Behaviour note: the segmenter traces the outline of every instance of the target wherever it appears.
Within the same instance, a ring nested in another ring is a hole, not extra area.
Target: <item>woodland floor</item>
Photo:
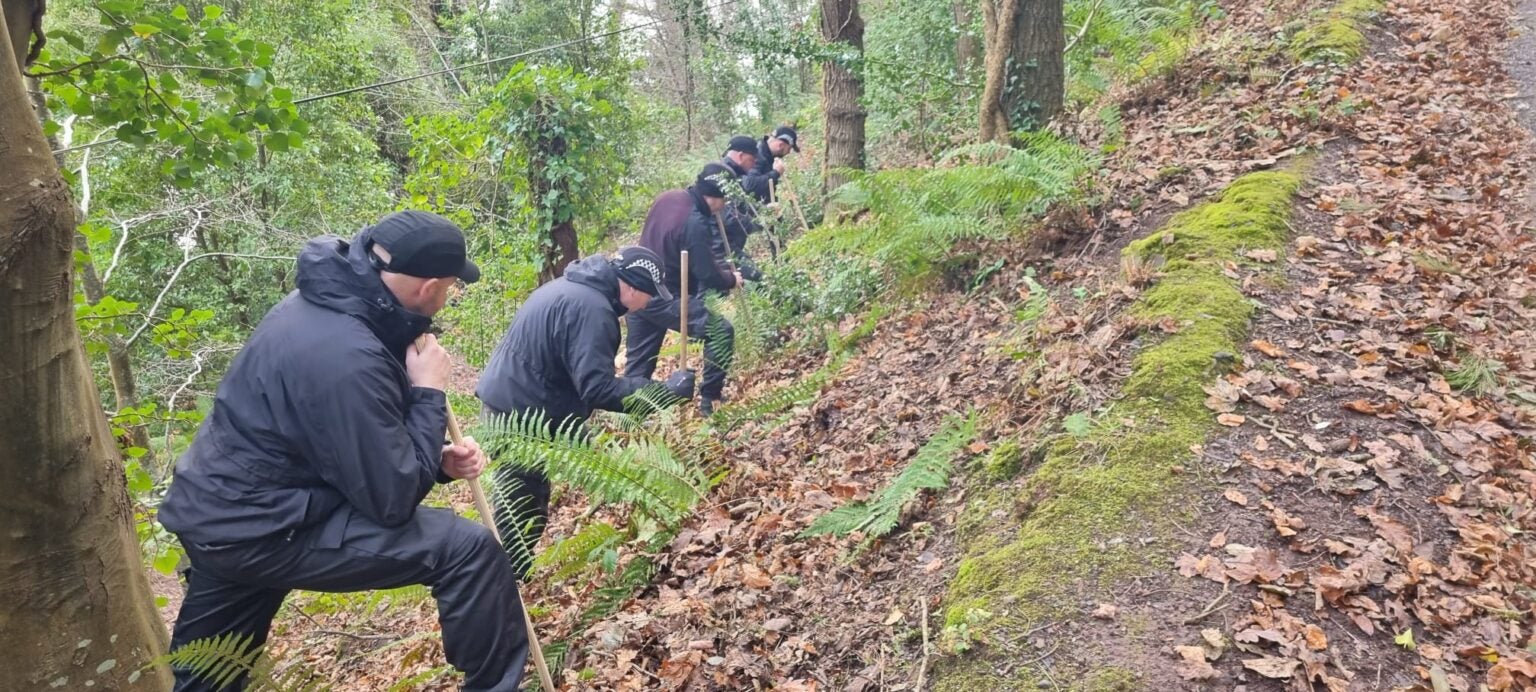
[[[1536,254],[1532,241],[1531,125],[1536,124],[1536,0],[1393,0],[1368,27],[1365,59],[1341,68],[1293,64],[1271,47],[1284,25],[1327,3],[1288,0],[1272,3],[1223,2],[1227,12],[1173,71],[1117,92],[1126,144],[1105,165],[1101,204],[1056,214],[1024,241],[975,249],[1008,262],[974,294],[947,285],[891,311],[812,404],[737,429],[723,443],[729,474],[659,557],[656,577],[613,616],[573,633],[577,614],[593,599],[593,583],[531,584],[541,636],[574,645],[564,682],[571,689],[907,690],[921,688],[946,661],[973,656],[995,669],[998,688],[1099,689],[1530,689],[1536,676],[1532,637],[1536,469],[1529,450],[1536,395],[1536,353],[1530,349]],[[1060,430],[1062,417],[1113,401],[1136,351],[1155,329],[1124,314],[1140,290],[1122,275],[1120,249],[1248,172],[1286,164],[1312,151],[1285,253],[1228,268],[1257,306],[1246,349],[1207,382],[1212,416],[1226,427],[1189,455],[1193,511],[1173,534],[1141,537],[1153,549],[1142,571],[1106,590],[1064,583],[1081,607],[1030,629],[976,641],[962,654],[940,648],[946,588],[960,562],[954,527],[985,476],[973,470],[908,512],[900,531],[860,553],[854,539],[795,538],[817,515],[885,484],[947,416],[977,409],[986,421],[969,453],[979,459],[1007,438],[1031,451]],[[286,664],[305,662],[342,689],[375,690],[443,665],[432,602],[327,601],[307,594],[286,609],[272,649]],[[1044,374],[1014,356],[1023,329],[1014,314],[1029,293],[1026,268],[1051,292],[1051,308],[1033,329],[1051,345]],[[730,394],[741,400],[772,391],[823,365],[820,356],[798,356],[739,376]],[[1480,391],[1455,375],[1476,362],[1492,365]],[[568,533],[582,507],[562,504],[549,533]],[[1072,124],[1090,143],[1107,137],[1096,120]],[[439,676],[416,689],[452,689],[452,678]]]

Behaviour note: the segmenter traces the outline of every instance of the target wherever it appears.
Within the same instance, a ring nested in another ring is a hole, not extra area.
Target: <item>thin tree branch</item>
[[[162,289],[146,314],[146,319],[132,335],[125,342],[125,346],[132,346],[152,324],[154,316],[164,299],[179,277],[182,271],[190,264],[196,260],[221,256],[248,260],[255,259],[281,261],[294,261],[295,257],[261,255],[227,252],[209,252],[196,255],[188,254],[173,272],[166,284]]]
[[[1067,44],[1063,51],[1064,54],[1070,52],[1075,45],[1083,38],[1090,27],[1096,13],[1103,4],[1103,0],[1097,0],[1090,8],[1086,17],[1078,32]]]

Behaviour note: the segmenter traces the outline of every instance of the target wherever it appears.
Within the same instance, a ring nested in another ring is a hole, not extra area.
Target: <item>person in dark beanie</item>
[[[216,637],[237,636],[254,648],[265,643],[274,616],[290,590],[345,592],[427,584],[437,601],[447,661],[465,673],[464,690],[510,692],[517,689],[527,654],[527,640],[515,576],[488,529],[443,509],[417,506],[436,483],[476,478],[487,464],[484,452],[468,437],[462,446],[444,444],[450,357],[426,330],[457,281],[476,282],[480,271],[467,257],[463,234],[451,221],[431,213],[406,211],[392,214],[348,240],[326,235],[309,241],[297,259],[297,289],[269,311],[231,365],[192,445],[180,458],[157,518],[181,541],[190,562],[187,589],[174,630],[172,649]],[[176,669],[175,691],[219,689],[189,669]],[[243,678],[222,688],[244,688]]]
[[[644,247],[626,247],[610,257],[590,256],[568,266],[562,276],[536,289],[518,311],[478,381],[476,392],[485,418],[538,413],[553,431],[581,425],[595,409],[622,411],[629,396],[656,383],[673,396],[687,400],[694,396],[695,376],[692,370],[676,371],[664,384],[652,382],[649,376],[615,376],[615,360],[620,341],[619,318],[656,301],[672,300],[664,279],[663,259]],[[547,522],[551,483],[540,470],[506,464],[496,471],[494,480],[499,489],[495,520],[504,541],[521,540],[521,548],[509,548],[514,572],[524,580],[531,573],[533,552]]]
[[[639,244],[660,255],[664,264],[664,279],[670,292],[681,292],[681,250],[689,250],[688,314],[690,335],[705,339],[703,376],[699,391],[699,409],[709,416],[722,397],[726,370],[733,356],[734,328],[726,318],[708,312],[702,295],[705,290],[726,292],[744,285],[743,275],[731,268],[716,238],[719,234],[714,216],[727,204],[722,186],[736,184],[732,171],[722,163],[706,164],[690,188],[663,192],[653,203],[644,223]],[[679,299],[654,301],[650,306],[627,316],[626,376],[651,377],[667,330],[679,330],[681,320]]]

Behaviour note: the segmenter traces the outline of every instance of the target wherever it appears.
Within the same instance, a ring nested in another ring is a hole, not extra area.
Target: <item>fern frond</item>
[[[452,675],[456,669],[450,664],[445,664],[421,672],[398,681],[389,687],[389,692],[408,692],[424,688],[426,684],[443,677]]]
[[[571,421],[555,431],[540,411],[527,411],[522,413],[490,417],[477,431],[477,438],[494,458],[492,470],[505,466],[540,471],[553,482],[566,483],[581,489],[597,502],[627,503],[664,524],[674,523],[702,497],[699,471],[679,461],[666,446],[650,440],[636,440],[627,445],[605,432],[590,432],[578,421]]]
[[[821,535],[845,535],[858,531],[865,533],[867,541],[886,535],[897,527],[902,509],[923,490],[938,490],[947,486],[955,458],[976,434],[977,416],[973,413],[967,417],[951,416],[935,434],[922,446],[896,479],[865,503],[851,503],[820,517],[800,533],[802,537]]]
[[[487,494],[493,506],[494,522],[502,541],[503,550],[513,565],[527,565],[534,563],[533,547],[527,537],[537,535],[537,523],[540,519],[533,496],[526,492],[526,483],[520,478],[506,471],[513,467],[508,467],[504,471],[484,474],[480,477],[487,487]]]
[[[733,402],[719,408],[710,419],[712,424],[727,432],[735,429],[746,422],[758,420],[805,403],[815,398],[824,386],[841,367],[842,360],[835,361],[794,383],[747,401]]]
[[[189,671],[197,679],[207,683],[214,689],[220,689],[232,685],[243,677],[248,677],[251,685],[257,684],[258,664],[264,653],[264,647],[253,645],[253,639],[249,634],[229,633],[213,637],[192,641],[158,658],[148,666],[168,665],[172,667]]]
[[[591,605],[579,616],[576,632],[585,629],[593,624],[614,614],[632,597],[637,590],[649,584],[655,570],[655,564],[650,557],[642,555],[635,558],[628,563],[617,573],[612,575],[594,592]]]
[[[624,413],[619,418],[621,428],[628,430],[638,429],[652,414],[669,409],[685,401],[681,397],[677,397],[658,382],[636,391],[623,400]]]
[[[535,560],[535,567],[549,572],[551,581],[561,581],[579,573],[593,565],[607,563],[616,558],[615,548],[622,543],[626,536],[610,524],[603,522],[595,522],[582,527],[577,533],[557,542]]]
[[[800,537],[806,537],[824,535],[845,536],[859,529],[870,518],[870,511],[865,502],[850,502],[819,517],[809,526],[801,532]]]

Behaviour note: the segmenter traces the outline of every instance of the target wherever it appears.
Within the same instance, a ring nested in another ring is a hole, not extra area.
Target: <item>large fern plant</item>
[[[701,498],[706,479],[701,469],[676,457],[670,448],[648,436],[621,436],[610,431],[593,429],[574,419],[556,426],[537,410],[491,417],[481,422],[475,437],[493,458],[490,470],[481,478],[494,477],[497,469],[507,467],[541,473],[552,482],[567,484],[580,489],[598,503],[625,503],[662,523],[671,525],[685,515]],[[510,489],[492,487],[492,496],[513,497]]]

